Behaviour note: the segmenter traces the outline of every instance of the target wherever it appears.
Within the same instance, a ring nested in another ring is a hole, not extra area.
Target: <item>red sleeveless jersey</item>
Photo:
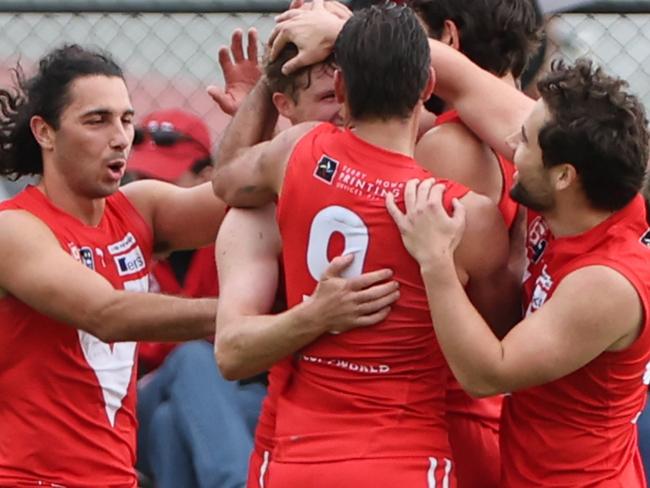
[[[637,444],[636,421],[644,406],[650,375],[650,249],[650,229],[646,226],[644,200],[639,195],[627,206],[596,227],[578,236],[554,239],[542,219],[533,217],[529,229],[529,266],[524,291],[527,313],[533,313],[549,299],[562,279],[575,270],[592,265],[608,266],[625,276],[636,289],[642,301],[646,319],[639,336],[631,346],[622,351],[604,352],[582,368],[558,380],[514,393],[504,401],[501,431],[501,441],[504,487],[557,486],[577,488],[586,486],[638,488],[646,486]]]
[[[445,392],[447,384],[447,366],[435,337],[419,267],[403,246],[400,233],[385,207],[385,192],[393,192],[403,209],[403,188],[409,179],[431,177],[413,159],[369,144],[350,132],[326,123],[320,125],[300,140],[290,158],[278,207],[278,219],[282,240],[288,304],[292,306],[308,298],[332,258],[342,253],[355,253],[355,259],[344,275],[348,277],[383,268],[391,268],[400,284],[401,296],[384,322],[338,335],[326,334],[296,354],[292,376],[278,398],[274,460],[280,462],[318,462],[350,459],[429,456],[450,457],[445,418]],[[455,183],[443,182],[446,186],[445,204],[449,210],[451,198],[464,196],[469,190]]]
[[[451,378],[449,383],[447,395],[447,403],[448,413],[487,422],[497,427],[501,415],[502,395],[478,399],[470,397],[463,389],[450,371]],[[502,175],[502,189],[501,196],[498,206],[508,229],[512,227],[518,211],[519,206],[509,195],[510,188],[512,187],[515,169],[513,164],[495,152]],[[438,126],[448,123],[463,123],[456,110],[449,110],[437,117],[434,126]]]
[[[134,470],[136,429],[135,406],[135,343],[106,344],[90,334],[44,316],[10,295],[0,300],[0,344],[4,345],[0,359],[0,413],[0,486],[134,487],[138,484]],[[83,265],[102,275],[117,289],[147,292],[148,288],[148,271],[152,248],[152,231],[123,194],[118,192],[107,198],[103,218],[97,227],[88,226],[56,207],[35,187],[29,187],[14,198],[0,204],[0,210],[26,210],[46,224],[57,238],[62,248]]]

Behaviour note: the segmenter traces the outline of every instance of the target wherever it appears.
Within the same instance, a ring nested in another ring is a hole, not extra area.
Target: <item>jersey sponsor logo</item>
[[[391,369],[389,365],[382,364],[374,365],[362,364],[338,358],[325,358],[305,355],[301,355],[302,360],[309,363],[322,364],[327,366],[331,366],[354,372],[372,374],[384,374],[390,372]]]
[[[547,246],[548,240],[548,235],[550,230],[543,218],[538,215],[531,223],[529,227],[527,241],[528,253],[528,258],[531,263],[535,264],[539,262]]]
[[[68,246],[70,255],[77,261],[81,261],[80,252],[79,248],[75,243],[69,242],[68,241]]]
[[[553,285],[553,280],[547,270],[547,265],[544,266],[540,274],[536,279],[535,286],[532,298],[527,310],[526,315],[532,313],[540,308],[544,304]]]
[[[95,265],[94,261],[93,250],[89,247],[84,247],[79,248],[80,261],[88,268],[95,271]]]
[[[325,155],[323,155],[317,163],[314,173],[315,177],[320,179],[331,185],[336,173],[339,162]]]
[[[135,245],[136,243],[135,237],[129,231],[121,241],[112,244],[107,247],[108,252],[113,255],[120,254],[126,251]]]
[[[121,276],[133,274],[145,269],[146,265],[144,257],[138,245],[133,249],[125,254],[114,256],[114,260],[117,267],[118,273]]]
[[[105,343],[88,332],[78,330],[79,341],[86,361],[93,370],[100,386],[104,403],[104,408],[110,425],[114,428],[116,415],[122,404],[123,400],[127,393],[132,376],[135,358],[136,342],[118,342],[111,345]]]
[[[642,244],[648,247],[650,247],[650,228],[641,236],[640,241]]]

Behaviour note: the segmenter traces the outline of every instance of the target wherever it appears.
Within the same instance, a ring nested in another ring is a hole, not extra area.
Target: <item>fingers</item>
[[[415,210],[416,205],[417,187],[419,180],[415,179],[411,179],[406,183],[404,191],[404,196],[406,213],[409,214]]]
[[[356,302],[362,305],[369,303],[372,303],[389,295],[393,295],[399,288],[399,283],[395,280],[379,284],[368,288],[358,292],[355,297]]]
[[[207,91],[208,95],[212,98],[215,103],[217,103],[223,112],[229,115],[233,115],[235,110],[230,96],[226,94],[222,88],[217,86],[212,85],[207,87]]]
[[[429,200],[429,194],[435,182],[434,178],[429,178],[420,182],[417,188],[416,202],[416,206],[418,210],[422,211],[427,207]]]
[[[230,51],[227,47],[223,46],[218,50],[218,61],[221,68],[224,73],[229,69],[230,69],[233,63],[230,55]]]
[[[259,40],[257,31],[254,27],[248,30],[248,40],[247,51],[248,59],[252,61],[258,61],[258,42]]]
[[[444,207],[443,199],[443,195],[446,189],[445,185],[437,184],[430,188],[429,194],[427,198],[428,202],[428,207],[434,214],[437,218],[441,218],[448,217],[448,213]]]
[[[395,196],[391,191],[386,192],[385,203],[388,212],[395,222],[399,229],[402,229],[404,224],[405,214],[401,212],[395,201]]]
[[[303,67],[313,64],[308,57],[303,54],[304,53],[299,53],[288,61],[282,66],[282,73],[286,76],[298,70]]]
[[[232,33],[231,44],[231,50],[233,58],[236,64],[244,60],[243,44],[243,32],[241,29],[237,29]]]
[[[269,57],[270,61],[274,61],[290,40],[289,36],[286,30],[285,31],[279,23],[273,30],[269,39],[269,43],[270,47]]]
[[[357,311],[360,316],[364,316],[372,314],[378,311],[386,308],[391,306],[394,302],[398,300],[400,296],[399,290],[396,290],[388,294],[373,300],[369,301],[363,303],[358,306]]]
[[[292,9],[294,10],[288,10],[276,16],[275,15],[274,21],[275,19],[276,24],[279,24],[292,19],[301,15],[303,15],[302,14],[301,10],[297,9]]]
[[[321,280],[323,280],[331,278],[340,277],[344,270],[350,266],[354,259],[354,254],[348,254],[334,258],[324,272]]]
[[[292,0],[289,6],[289,9],[294,9],[301,8],[304,4],[304,0]]]
[[[340,2],[336,1],[327,1],[325,4],[325,8],[331,13],[343,20],[347,20],[352,14],[351,10],[345,5]]]
[[[466,220],[466,210],[465,206],[461,203],[459,199],[455,198],[452,199],[453,213],[452,220],[464,223]]]
[[[366,273],[349,279],[349,283],[350,289],[355,290],[361,290],[365,289],[382,281],[387,280],[391,278],[393,274],[392,270],[388,269],[383,269],[375,271]]]
[[[358,327],[363,327],[373,325],[385,320],[391,311],[391,307],[386,307],[373,314],[363,316],[358,319],[355,325]]]

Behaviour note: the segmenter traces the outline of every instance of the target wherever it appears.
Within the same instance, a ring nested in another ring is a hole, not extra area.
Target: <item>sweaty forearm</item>
[[[246,378],[267,370],[280,360],[314,341],[326,331],[325,324],[319,322],[317,316],[307,310],[308,306],[304,303],[277,315],[249,316],[236,315],[218,318],[215,351],[218,365],[224,377],[231,380]]]
[[[189,299],[152,293],[116,292],[113,298],[99,307],[88,308],[81,322],[75,325],[95,335],[105,342],[126,341],[180,341],[203,338],[214,334],[214,327],[217,305],[217,299]]]

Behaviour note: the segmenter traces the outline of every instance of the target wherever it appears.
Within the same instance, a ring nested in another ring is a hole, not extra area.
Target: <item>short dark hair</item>
[[[109,55],[102,52],[89,50],[73,44],[53,50],[39,61],[38,71],[32,78],[26,79],[19,63],[14,70],[14,89],[0,89],[0,174],[15,179],[25,175],[40,175],[43,171],[43,165],[41,148],[31,132],[30,121],[33,116],[39,115],[56,130],[59,126],[61,114],[70,102],[69,88],[72,82],[81,77],[96,75],[124,78],[122,71]]]
[[[292,43],[288,43],[280,52],[278,56],[271,62],[267,58],[264,62],[264,71],[270,91],[273,93],[279,92],[291,97],[294,102],[298,101],[298,91],[302,89],[308,89],[311,84],[311,76],[313,69],[319,66],[329,70],[334,71],[334,56],[330,55],[326,60],[321,63],[304,67],[286,76],[282,71],[282,66],[288,61],[298,54],[298,49],[296,45]]]
[[[374,6],[356,12],[345,24],[336,40],[334,50],[336,63],[340,69],[345,83],[348,103],[352,117],[357,119],[370,118],[388,119],[394,117],[406,118],[412,113],[430,77],[430,50],[426,34],[412,10],[407,7],[391,4],[383,6]]]
[[[609,76],[587,59],[579,59],[572,67],[559,60],[552,63],[550,72],[538,82],[538,89],[551,117],[539,131],[538,138],[544,164],[547,168],[567,162],[575,167],[588,200],[597,209],[612,211],[618,210],[630,202],[643,186],[649,155],[648,123],[643,105],[637,97],[625,91],[627,83],[621,79]]]
[[[537,13],[533,0],[410,0],[409,5],[414,9],[426,26],[431,37],[438,39],[442,36],[445,20],[453,20],[459,31],[460,51],[482,68],[500,77],[510,71],[516,79],[520,76],[530,58],[535,51],[541,39],[541,18]]]

